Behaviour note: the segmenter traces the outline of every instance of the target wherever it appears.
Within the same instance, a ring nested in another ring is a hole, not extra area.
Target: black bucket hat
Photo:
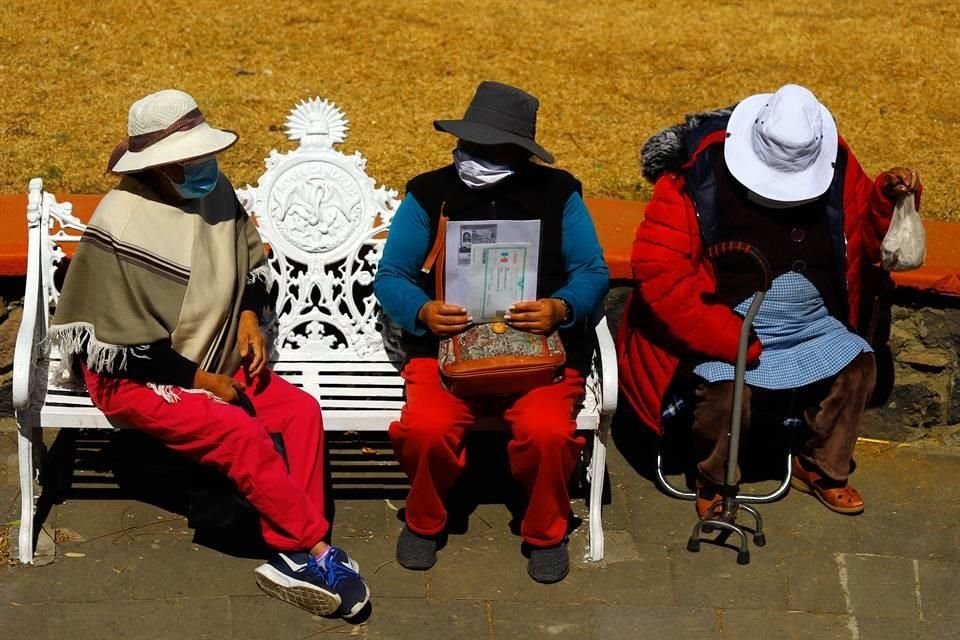
[[[497,82],[483,81],[479,86],[462,120],[436,120],[433,125],[437,130],[451,134],[462,140],[483,145],[512,144],[522,147],[548,163],[554,163],[554,157],[535,142],[536,118],[539,102],[537,98],[517,88]]]

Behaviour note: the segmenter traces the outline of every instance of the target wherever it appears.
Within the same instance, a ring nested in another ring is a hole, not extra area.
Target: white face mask
[[[747,198],[754,203],[769,209],[787,209],[802,206],[816,201],[819,197],[811,198],[799,201],[787,202],[772,200],[766,198],[747,189]]]
[[[454,163],[461,179],[468,187],[475,189],[481,189],[489,187],[514,174],[514,170],[510,166],[493,163],[470,155],[461,149],[457,148],[453,152]]]

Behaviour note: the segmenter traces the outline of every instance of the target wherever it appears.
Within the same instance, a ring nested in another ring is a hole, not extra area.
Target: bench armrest
[[[597,341],[596,345],[600,366],[599,371],[601,390],[599,409],[601,414],[611,415],[616,411],[618,398],[618,380],[617,357],[613,338],[606,320],[605,311],[602,306],[594,313],[593,322]]]
[[[42,306],[46,301],[46,296],[43,291],[43,279],[41,270],[50,267],[42,264],[41,244],[46,232],[41,223],[42,193],[42,184],[37,178],[30,181],[27,210],[28,235],[27,272],[24,302],[21,324],[18,331],[15,344],[12,392],[13,407],[20,412],[29,408],[32,392],[31,385],[35,378],[35,370],[39,365],[42,358],[47,331],[46,323],[47,315]]]

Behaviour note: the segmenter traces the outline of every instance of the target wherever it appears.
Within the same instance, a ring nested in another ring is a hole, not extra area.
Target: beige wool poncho
[[[186,201],[178,206],[165,203],[147,185],[133,176],[124,176],[116,188],[107,193],[93,214],[69,268],[50,331],[64,358],[64,371],[73,371],[72,360],[81,353],[92,372],[122,374],[131,358],[143,357],[146,345],[169,338],[174,351],[214,373],[233,374],[241,364],[236,342],[240,304],[248,279],[270,274],[261,238],[227,178],[221,174],[214,190],[202,199]]]

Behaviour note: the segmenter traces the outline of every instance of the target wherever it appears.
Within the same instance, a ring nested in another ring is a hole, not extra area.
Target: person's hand
[[[468,328],[472,322],[472,318],[467,315],[466,309],[460,306],[447,304],[442,301],[431,301],[424,304],[420,309],[417,315],[418,320],[422,323],[435,335],[442,338],[452,337]]]
[[[194,387],[211,393],[218,398],[228,403],[236,403],[241,393],[246,389],[246,384],[227,375],[212,373],[198,368],[194,378]]]
[[[552,333],[563,321],[567,313],[567,306],[562,300],[555,298],[547,298],[534,301],[523,301],[514,303],[504,317],[508,325],[515,329],[537,334],[546,335]]]
[[[884,172],[882,186],[881,186],[884,196],[891,201],[896,201],[902,196],[916,192],[920,185],[920,181],[919,176],[916,171],[909,168],[897,167]]]
[[[238,347],[245,371],[250,378],[257,378],[263,371],[267,363],[266,342],[260,330],[259,317],[252,311],[243,311],[240,316],[237,339]]]

